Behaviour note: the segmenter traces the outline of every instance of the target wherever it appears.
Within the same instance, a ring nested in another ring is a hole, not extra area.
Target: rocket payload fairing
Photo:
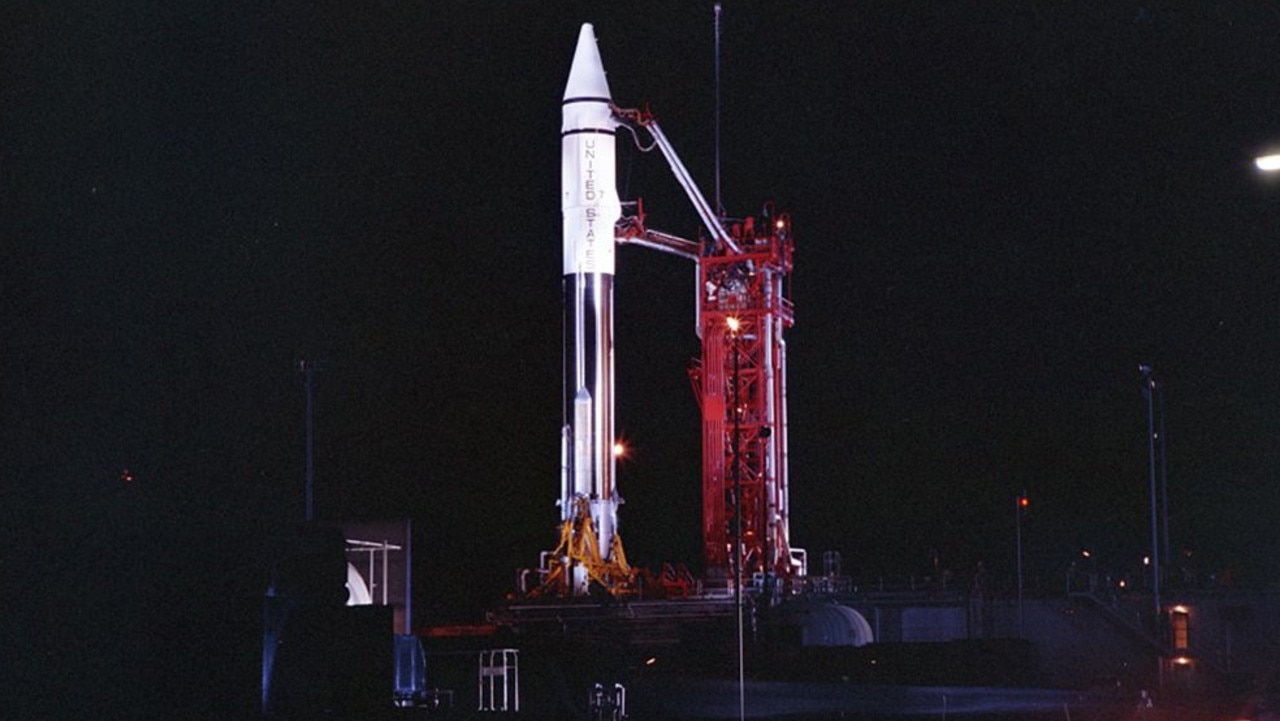
[[[562,486],[560,503],[563,521],[575,518],[580,500],[588,502],[602,557],[608,558],[616,530],[617,498],[615,483],[614,435],[612,286],[615,255],[615,225],[622,212],[616,189],[615,130],[618,125],[611,111],[611,97],[591,24],[582,25],[564,93],[562,112],[562,195],[565,313],[570,350],[565,354],[565,408],[562,438]],[[573,582],[575,592],[585,592],[586,576],[577,568]]]

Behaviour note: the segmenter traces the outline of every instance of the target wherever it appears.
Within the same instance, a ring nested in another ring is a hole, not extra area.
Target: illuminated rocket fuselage
[[[562,196],[565,312],[568,349],[565,356],[565,406],[562,444],[563,474],[560,504],[563,520],[575,518],[578,498],[588,501],[602,557],[608,558],[616,528],[617,497],[615,488],[612,284],[615,267],[615,224],[622,212],[616,189],[615,131],[617,124],[611,110],[611,97],[591,24],[582,25],[564,94],[562,114]],[[575,592],[585,592],[586,578],[579,570],[574,579]]]

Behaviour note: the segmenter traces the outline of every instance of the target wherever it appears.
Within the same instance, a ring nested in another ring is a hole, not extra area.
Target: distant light
[[[651,666],[657,663],[657,657],[649,657],[645,662],[645,666]]]
[[[1180,604],[1175,606],[1171,609],[1173,613],[1183,614],[1187,614],[1189,611],[1189,607]]]
[[[740,320],[734,316],[728,316],[726,319],[726,324],[731,333],[736,333],[739,331],[741,324]]]
[[[1084,549],[1081,553],[1084,558],[1089,558],[1091,557],[1091,553],[1088,549]]]
[[[1257,169],[1266,172],[1272,172],[1280,170],[1280,154],[1273,154],[1257,157],[1254,162]]]
[[[1188,657],[1184,656],[1180,656],[1171,660],[1176,665],[1183,665],[1181,666],[1190,665],[1193,661]]]
[[[1127,587],[1127,583],[1126,579],[1120,579],[1118,583],[1119,588],[1123,589]]]
[[[786,223],[783,219],[779,219],[775,221],[775,227],[780,230],[786,227]]]
[[[1148,556],[1144,556],[1142,560],[1143,565],[1145,566],[1150,565],[1150,557]]]
[[[615,442],[612,448],[612,453],[615,458],[620,458],[626,455],[626,447],[621,441]]]
[[[120,472],[120,479],[122,482],[129,483],[133,482],[135,479],[135,477],[127,467]]]

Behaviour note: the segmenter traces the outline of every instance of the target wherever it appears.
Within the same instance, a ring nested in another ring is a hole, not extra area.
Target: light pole
[[[1022,544],[1021,520],[1029,506],[1029,499],[1025,490],[1015,500],[1016,557],[1017,577],[1017,626],[1019,638],[1023,636],[1024,611],[1023,549]]]
[[[740,342],[741,320],[734,316],[728,316],[725,323],[732,339],[733,353],[732,377],[733,389],[732,465],[734,488],[734,594],[737,620],[739,719],[745,718],[745,661],[742,586],[742,517],[740,455],[741,411],[740,401]]]
[[[313,487],[313,439],[314,435],[313,414],[313,384],[314,374],[317,369],[316,364],[305,360],[299,360],[296,368],[304,375],[305,415],[305,466],[304,473],[305,495],[305,520],[309,523],[314,520]]]
[[[314,375],[318,372],[326,370],[328,365],[326,360],[311,360],[301,359],[296,362],[296,369],[303,375],[305,402],[305,466],[304,473],[305,495],[305,520],[309,523],[314,520],[314,424],[313,397]]]
[[[1154,626],[1159,636],[1161,607],[1160,602],[1160,563],[1157,515],[1157,496],[1155,442],[1156,438],[1154,408],[1154,398],[1156,387],[1152,366],[1146,364],[1140,364],[1139,369],[1143,376],[1143,392],[1148,408],[1148,442],[1150,493],[1151,554],[1152,564],[1152,581],[1154,612]]]

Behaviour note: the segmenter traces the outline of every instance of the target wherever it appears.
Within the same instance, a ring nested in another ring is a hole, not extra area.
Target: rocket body
[[[617,499],[615,485],[612,285],[615,263],[615,224],[622,212],[616,189],[616,122],[612,116],[610,95],[591,24],[582,25],[564,94],[562,114],[562,198],[566,343],[563,457],[561,501],[562,520],[574,519],[580,499],[588,502],[596,528],[601,556],[608,559],[616,527]],[[586,593],[584,571],[574,579],[575,592]]]

